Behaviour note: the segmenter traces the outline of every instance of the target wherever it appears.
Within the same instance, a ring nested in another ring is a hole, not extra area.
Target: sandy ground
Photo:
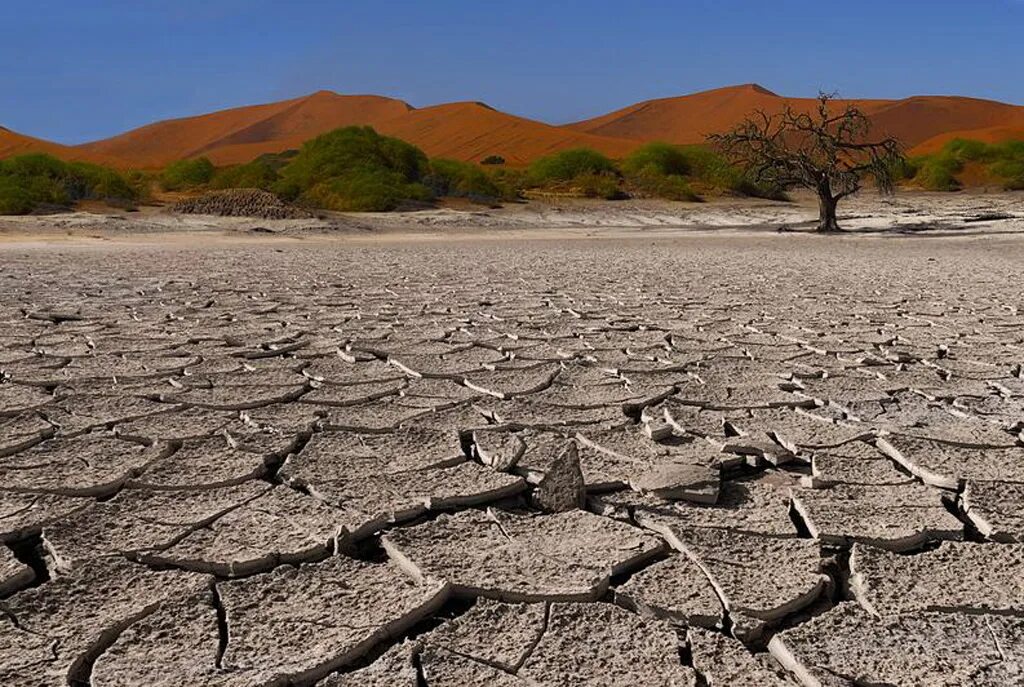
[[[848,206],[847,225],[866,229],[836,238],[792,231],[813,215],[807,204],[534,204],[476,214],[449,210],[295,224],[171,217],[150,210],[127,219],[77,215],[4,220],[0,254],[0,685],[366,687],[472,685],[625,687],[854,685],[1024,685],[1024,251],[1016,196],[866,198]]]
[[[810,230],[817,216],[813,197],[799,193],[793,202],[722,198],[705,203],[677,203],[653,200],[603,201],[576,199],[532,201],[492,209],[469,206],[381,214],[359,213],[330,213],[318,220],[272,220],[174,215],[159,207],[145,207],[139,212],[79,212],[42,216],[0,218],[0,243],[34,240],[98,239],[131,242],[166,241],[177,236],[243,240],[271,238],[365,240],[427,240],[458,237],[477,238],[666,237],[710,233],[737,234]],[[904,193],[889,198],[866,193],[848,200],[841,208],[841,223],[851,234],[889,236],[911,235],[968,236],[1014,235],[1024,231],[1024,195],[1008,193],[976,193],[950,194]]]

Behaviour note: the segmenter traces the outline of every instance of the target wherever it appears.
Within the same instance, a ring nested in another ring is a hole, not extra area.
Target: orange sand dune
[[[459,102],[413,110],[401,117],[381,123],[378,127],[379,132],[406,140],[419,146],[430,156],[476,161],[493,154],[503,156],[509,164],[522,164],[555,151],[584,146],[596,149],[612,157],[622,157],[637,146],[638,142],[588,134],[546,124],[504,113],[478,102]]]
[[[1024,120],[1020,123],[983,128],[946,132],[928,139],[914,148],[913,153],[918,154],[932,153],[942,148],[945,144],[954,139],[959,138],[978,140],[987,143],[998,143],[1010,140],[1024,141]]]
[[[28,136],[0,127],[0,159],[13,156],[34,153],[46,153],[67,160],[79,160],[97,162],[103,164],[118,165],[123,162],[105,155],[93,156],[78,151],[74,148]]]
[[[972,138],[980,138],[989,142],[1018,137],[1024,128],[1024,107],[971,98],[939,96],[914,97],[894,102],[870,113],[876,129],[901,140],[913,154],[917,154],[934,151],[947,141],[958,136]],[[944,139],[937,145],[930,142],[937,137]],[[975,135],[975,131],[979,132],[990,131],[988,135]],[[997,134],[998,129],[1005,129],[1005,135]]]
[[[235,108],[198,116],[159,122],[104,140],[77,146],[76,149],[90,155],[107,155],[124,159],[133,166],[145,168],[162,167],[171,161],[207,154],[217,164],[246,162],[263,153],[280,151],[289,148],[288,142],[306,140],[331,129],[353,124],[372,124],[407,112],[411,107],[402,101],[378,96],[345,96],[326,91],[320,91],[305,97],[267,104]],[[244,157],[217,155],[218,148],[239,147],[246,151]]]
[[[177,159],[205,155],[218,165],[245,163],[263,154],[298,148],[306,140],[338,127],[355,124],[372,126],[382,133],[398,137],[419,146],[429,155],[477,161],[491,154],[503,155],[510,164],[522,164],[553,151],[580,146],[589,146],[616,157],[629,153],[638,143],[578,132],[503,113],[476,102],[454,103],[416,109],[401,101],[374,96],[345,96],[322,91],[306,97],[279,103],[232,109],[201,116],[156,123],[107,140],[80,146],[75,149],[90,155],[115,155],[138,167],[159,167]]]
[[[419,109],[409,108],[397,117],[366,118],[345,124],[365,124],[373,126],[380,133],[396,137],[417,145],[432,157],[444,157],[468,161],[478,161],[492,154],[502,155],[509,164],[523,164],[551,152],[573,147],[586,146],[599,150],[612,157],[621,157],[637,146],[637,142],[580,133],[503,113],[477,102],[452,103]],[[333,124],[317,131],[261,140],[231,142],[224,146],[221,142],[204,152],[217,166],[245,162],[265,153],[297,148],[310,137],[341,125]]]
[[[675,143],[700,143],[708,134],[723,132],[734,126],[756,109],[775,114],[788,104],[798,111],[808,111],[816,105],[816,100],[807,98],[785,98],[756,85],[750,84],[713,90],[686,96],[647,101],[596,118],[566,125],[574,130],[616,137],[625,137],[642,140],[663,140]],[[873,119],[876,134],[896,136],[915,153],[918,146],[934,137],[955,131],[962,132],[1018,123],[1024,128],[1024,107],[970,98],[938,96],[919,96],[900,100],[851,100]]]
[[[476,162],[489,155],[502,155],[510,164],[524,164],[550,152],[578,146],[589,146],[613,157],[622,157],[643,141],[660,140],[678,143],[701,143],[708,134],[725,131],[757,109],[778,113],[786,104],[805,112],[817,104],[813,98],[785,98],[756,85],[750,84],[639,103],[602,116],[560,127],[500,112],[480,103],[466,101],[416,109],[401,100],[371,95],[341,95],[325,90],[287,101],[229,109],[204,115],[154,123],[108,139],[72,147],[56,144],[0,129],[0,157],[31,151],[49,152],[67,159],[81,159],[124,167],[157,168],[178,159],[206,155],[218,165],[247,162],[261,155],[299,147],[307,139],[341,126],[363,124],[418,145],[429,154]],[[892,100],[852,100],[874,119],[877,133],[898,136],[913,153],[934,151],[955,135],[992,141],[1024,137],[1024,107],[970,98],[931,96]]]

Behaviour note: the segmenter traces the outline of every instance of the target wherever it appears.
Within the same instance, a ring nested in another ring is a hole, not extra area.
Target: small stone
[[[552,513],[584,508],[586,490],[576,442],[570,441],[548,468],[533,494],[533,501],[541,511]]]

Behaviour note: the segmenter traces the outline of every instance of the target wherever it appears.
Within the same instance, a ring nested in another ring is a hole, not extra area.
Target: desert
[[[9,2],[0,72],[0,685],[7,687],[1024,687],[1024,90],[1018,80],[1024,4],[1008,0],[757,4],[733,0],[671,3],[273,2],[215,0],[144,3]]]
[[[429,685],[712,684],[1015,684],[1019,679],[1022,471],[1020,220],[1012,197],[924,195],[855,200],[844,237],[817,236],[809,202],[615,206],[604,201],[537,204],[500,211],[455,210],[277,220],[143,213],[8,218],[0,226],[4,384],[0,385],[5,627],[0,658],[5,684]]]

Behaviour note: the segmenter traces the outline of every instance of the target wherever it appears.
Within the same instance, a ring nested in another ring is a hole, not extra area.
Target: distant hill
[[[25,135],[0,126],[0,159],[8,157],[30,153],[47,153],[66,160],[84,160],[119,166],[124,162],[104,155],[93,156],[74,147],[70,147]]]
[[[326,131],[353,124],[375,124],[400,115],[413,109],[402,101],[378,96],[340,95],[325,90],[307,96],[273,103],[235,108],[198,116],[157,122],[108,139],[75,147],[89,156],[101,155],[119,158],[136,167],[160,167],[175,160],[206,155],[217,164],[229,164],[248,161],[263,153],[282,151]]]
[[[591,119],[565,125],[572,130],[614,137],[623,137],[645,141],[658,140],[682,144],[702,142],[708,134],[723,132],[734,126],[756,109],[775,114],[788,105],[798,111],[809,111],[817,104],[813,98],[785,98],[755,84],[746,84],[677,97],[646,101]],[[944,96],[919,96],[898,100],[853,100],[873,121],[875,133],[898,137],[912,152],[930,152],[957,135],[993,140],[1024,136],[1024,107],[971,98]]]
[[[638,142],[583,133],[504,113],[478,102],[459,102],[412,110],[403,116],[380,123],[377,127],[380,132],[414,143],[431,156],[477,161],[492,154],[501,155],[511,164],[523,164],[555,151],[584,146],[596,149],[612,157],[622,157],[638,146]]]
[[[588,120],[556,126],[505,113],[478,102],[459,102],[416,108],[400,100],[375,95],[345,95],[324,91],[285,101],[229,109],[197,116],[158,122],[106,139],[77,146],[64,146],[0,128],[0,158],[27,152],[47,152],[66,159],[80,159],[129,168],[159,168],[174,160],[205,155],[218,165],[247,162],[262,154],[296,148],[313,136],[347,125],[369,125],[386,134],[402,138],[424,149],[429,155],[477,162],[488,155],[501,155],[511,164],[525,164],[545,154],[573,147],[590,146],[612,157],[622,157],[644,141],[661,140],[676,143],[701,143],[708,134],[727,130],[755,110],[777,112],[787,105],[806,111],[817,103],[812,98],[786,98],[754,83],[638,103]],[[1024,107],[970,98],[942,96],[921,96],[898,100],[855,100],[875,123],[877,132],[897,136],[915,153],[935,151],[951,138],[962,136],[991,142],[1024,137]]]

